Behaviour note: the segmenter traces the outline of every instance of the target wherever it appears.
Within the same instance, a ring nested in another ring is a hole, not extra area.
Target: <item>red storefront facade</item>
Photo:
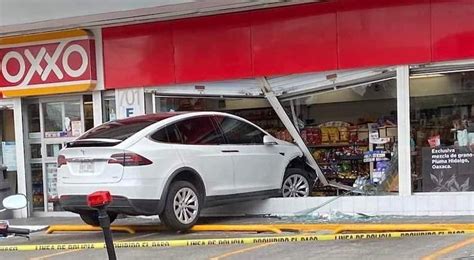
[[[468,0],[456,0],[366,1],[342,0],[238,13],[194,18],[182,20],[103,28],[104,64],[105,84],[107,89],[164,85],[291,74],[405,64],[420,64],[474,58],[474,25],[471,21],[474,13],[474,3]]]

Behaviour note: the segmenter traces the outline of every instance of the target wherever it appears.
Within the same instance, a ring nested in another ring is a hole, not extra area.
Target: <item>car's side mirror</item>
[[[276,145],[278,144],[276,140],[272,137],[268,135],[265,135],[263,138],[263,143],[266,145]]]
[[[4,208],[10,210],[22,209],[23,208],[27,206],[27,200],[24,194],[17,194],[16,195],[12,195],[5,198],[4,199],[2,203]]]

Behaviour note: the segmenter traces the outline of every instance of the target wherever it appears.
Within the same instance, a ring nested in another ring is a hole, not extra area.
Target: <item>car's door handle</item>
[[[222,150],[222,152],[227,153],[237,153],[240,151],[238,150]]]

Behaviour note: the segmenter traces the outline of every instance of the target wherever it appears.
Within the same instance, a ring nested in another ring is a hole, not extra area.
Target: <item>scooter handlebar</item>
[[[30,230],[28,229],[18,228],[14,228],[8,227],[7,229],[7,233],[13,234],[24,235],[28,235],[30,234]]]

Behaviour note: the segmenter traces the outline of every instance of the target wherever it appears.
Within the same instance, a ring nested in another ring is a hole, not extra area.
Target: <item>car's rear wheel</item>
[[[179,231],[184,231],[189,229],[197,222],[202,206],[202,199],[197,189],[192,183],[185,181],[175,181],[170,185],[166,200],[164,211],[160,214],[160,218],[165,225],[172,230]]]
[[[80,213],[80,216],[83,221],[87,224],[93,226],[100,226],[100,223],[98,217],[98,212],[90,211],[88,212],[84,212]],[[110,223],[114,222],[117,217],[117,215],[116,213],[108,212]]]
[[[285,173],[282,185],[281,192],[283,197],[306,197],[310,195],[311,189],[309,174],[302,169],[298,168],[288,168]]]

